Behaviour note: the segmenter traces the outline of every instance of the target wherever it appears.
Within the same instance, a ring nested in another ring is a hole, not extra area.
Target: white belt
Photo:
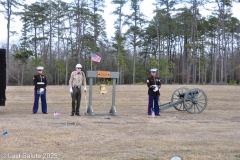
[[[37,84],[46,84],[43,82],[37,82]]]

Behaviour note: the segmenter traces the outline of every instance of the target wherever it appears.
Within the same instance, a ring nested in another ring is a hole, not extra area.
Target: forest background
[[[41,65],[45,67],[44,73],[48,78],[48,83],[52,85],[67,85],[72,70],[75,70],[76,63],[82,63],[84,73],[91,69],[91,53],[95,53],[102,58],[100,63],[93,63],[93,70],[118,71],[120,74],[117,84],[144,84],[149,74],[149,68],[158,68],[158,75],[161,79],[162,83],[167,84],[239,84],[240,78],[240,48],[239,44],[240,32],[240,24],[239,19],[233,16],[232,9],[234,5],[240,5],[240,0],[156,0],[152,5],[154,9],[152,10],[153,18],[149,20],[140,10],[143,0],[110,0],[115,7],[113,13],[116,18],[112,27],[115,30],[114,35],[108,38],[108,30],[106,30],[106,21],[102,15],[105,8],[105,0],[74,0],[70,3],[59,0],[40,0],[30,4],[25,3],[23,0],[0,0],[0,12],[6,18],[6,23],[1,24],[7,26],[7,41],[0,44],[0,48],[6,48],[6,68],[7,74],[6,78],[7,85],[32,85],[32,77],[35,72],[35,67]],[[22,27],[20,33],[10,26],[17,17],[20,19]],[[16,36],[17,33],[20,39],[16,42],[11,41],[11,37]],[[206,15],[200,11],[203,8],[212,14]],[[130,8],[128,12],[123,11],[126,7]]]

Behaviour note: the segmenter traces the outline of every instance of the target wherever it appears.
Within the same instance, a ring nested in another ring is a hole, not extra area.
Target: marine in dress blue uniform
[[[34,89],[34,102],[32,110],[33,114],[37,113],[38,111],[38,107],[39,97],[41,97],[42,112],[43,114],[47,114],[47,110],[46,95],[47,79],[47,77],[46,76],[42,74],[42,72],[44,68],[45,67],[40,66],[36,68],[37,70],[37,74],[33,76],[33,80],[35,88]]]
[[[159,90],[161,86],[161,82],[159,77],[156,77],[156,73],[157,69],[150,69],[151,73],[151,76],[147,78],[148,94],[149,98],[148,96],[148,115],[151,115],[153,110],[155,114],[155,115],[160,116],[160,111],[158,102],[159,102],[160,95],[160,91]]]

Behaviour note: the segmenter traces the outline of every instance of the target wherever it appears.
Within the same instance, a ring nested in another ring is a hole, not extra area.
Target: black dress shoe
[[[71,116],[74,116],[74,113],[72,113]]]
[[[76,114],[77,116],[81,116],[81,114],[77,113]]]
[[[33,112],[33,114],[36,114],[38,112]]]
[[[43,112],[43,114],[49,114],[47,112]]]
[[[156,116],[160,116],[160,114],[156,114]]]

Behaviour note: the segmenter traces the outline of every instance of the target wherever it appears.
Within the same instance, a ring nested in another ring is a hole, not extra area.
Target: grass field
[[[80,111],[82,116],[78,117],[77,116],[71,117],[71,100],[68,86],[47,86],[48,115],[42,114],[40,106],[37,114],[32,114],[33,94],[33,86],[11,86],[7,87],[6,92],[7,99],[6,106],[0,108],[0,127],[3,134],[6,130],[9,134],[0,136],[0,159],[40,159],[79,160],[83,159],[92,160],[159,160],[167,160],[176,154],[186,160],[236,160],[240,159],[240,86],[206,85],[162,85],[161,92],[161,99],[160,104],[170,102],[172,94],[177,88],[186,87],[190,89],[197,88],[201,88],[206,94],[208,98],[208,106],[201,114],[191,114],[185,111],[178,111],[173,108],[168,109],[161,112],[161,116],[153,118],[147,115],[147,89],[146,85],[118,85],[116,91],[116,109],[118,116],[88,116],[84,115],[86,107],[83,93],[82,98]],[[112,86],[107,86],[108,93],[104,95],[105,101],[99,91],[99,86],[93,86],[93,109],[94,113],[104,114],[109,112],[112,100]],[[60,112],[60,116],[53,116],[54,111]]]

